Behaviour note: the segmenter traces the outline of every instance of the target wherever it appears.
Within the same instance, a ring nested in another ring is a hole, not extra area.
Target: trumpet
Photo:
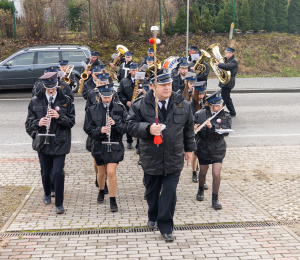
[[[73,69],[74,69],[74,65],[69,65],[66,72],[66,76],[61,79],[66,82],[70,85],[71,83],[70,77]]]
[[[88,63],[87,67],[81,75],[81,79],[80,84],[78,90],[78,94],[82,94],[84,81],[88,79],[89,75],[88,76],[87,71],[90,71],[91,67],[91,63],[89,61],[89,65]]]
[[[205,127],[206,122],[209,121],[210,121],[218,115],[225,107],[224,105],[222,108],[223,109],[221,109],[217,112],[213,116],[209,118],[195,130],[195,134],[196,134],[200,131],[201,131],[202,128]]]
[[[109,123],[109,117],[110,119],[109,112],[109,102],[106,103],[107,108],[106,119],[106,126],[109,127],[109,132],[107,133],[108,141],[102,141],[102,144],[106,144],[108,145],[108,149],[107,152],[110,153],[111,153],[111,145],[117,145],[120,143],[118,142],[113,142],[109,141],[111,140],[111,125]]]
[[[48,123],[46,127],[46,133],[44,134],[38,134],[38,136],[45,136],[45,139],[44,144],[49,144],[48,140],[47,139],[48,136],[50,136],[54,137],[56,135],[54,134],[49,134],[49,132],[51,121],[51,117],[49,113],[50,109],[51,109],[51,105],[53,98],[52,92],[51,94],[50,92],[50,96],[47,109],[47,113],[46,118],[48,119]]]

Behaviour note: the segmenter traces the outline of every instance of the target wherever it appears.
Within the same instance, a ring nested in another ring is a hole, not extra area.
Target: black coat
[[[190,104],[193,115],[196,115],[194,114],[198,111],[196,105],[195,101],[192,99],[190,102]],[[201,104],[200,105],[200,109],[204,108],[203,107],[203,103]]]
[[[104,65],[104,63],[98,59],[93,63],[91,65],[91,69],[89,70],[91,70],[95,67],[100,65]],[[88,57],[85,63],[88,65],[90,61],[90,60]],[[81,73],[83,73],[85,69],[84,66],[83,68],[82,66]],[[89,74],[89,76],[87,80],[91,78],[91,74]]]
[[[60,88],[65,95],[69,97],[72,101],[73,103],[74,99],[74,95],[71,88],[70,87],[65,81],[59,81],[58,86],[59,84]],[[41,80],[37,80],[39,81],[36,81],[32,90],[32,97],[36,96],[38,92],[42,89],[45,90],[43,82]]]
[[[126,124],[127,112],[125,108],[122,103],[118,102],[111,102],[110,107],[110,111],[109,116],[115,121],[115,125],[111,126],[111,142],[119,142],[119,145],[111,145],[112,152],[108,154],[107,150],[108,144],[102,144],[102,141],[108,141],[107,135],[101,133],[101,128],[106,125],[106,117],[107,109],[105,109],[101,100],[100,102],[90,107],[86,111],[85,120],[83,129],[89,136],[92,140],[91,145],[91,151],[94,158],[98,160],[102,160],[104,164],[111,163],[117,163],[123,160],[124,156],[124,146],[122,140],[123,134],[127,133],[126,132]]]
[[[128,73],[127,78],[122,79],[119,85],[117,92],[120,100],[126,108],[128,112],[129,108],[126,104],[127,102],[128,101],[132,102],[131,101],[133,94],[135,84],[133,82],[131,78],[131,74],[129,74]]]
[[[235,77],[237,73],[238,69],[238,61],[235,57],[234,54],[230,59],[224,58],[225,62],[226,63],[219,63],[218,67],[224,70],[232,72],[231,73],[231,78],[228,84],[224,85],[219,82],[219,87],[223,88],[223,87],[231,89],[233,89],[235,85]]]
[[[207,83],[207,79],[209,74],[209,65],[205,62],[200,63],[206,67],[206,69],[202,74],[198,74],[197,76],[197,80],[198,82],[201,81],[206,81]],[[190,61],[190,67],[194,67],[196,63],[196,61],[192,61],[191,63]]]
[[[27,133],[31,136],[33,140],[32,145],[33,149],[39,152],[52,155],[64,155],[70,153],[71,143],[71,129],[75,124],[75,114],[74,105],[69,97],[64,95],[62,91],[58,87],[57,91],[57,95],[54,103],[54,107],[59,107],[59,118],[57,119],[52,118],[49,131],[50,134],[55,134],[55,137],[47,137],[50,144],[46,145],[44,144],[45,136],[38,136],[38,133],[46,134],[46,126],[39,127],[39,122],[41,118],[46,116],[47,110],[48,102],[45,95],[45,89],[38,92],[38,94],[32,98],[29,104],[28,109],[28,113],[25,125]]]
[[[72,72],[70,76],[70,82],[71,80],[70,85],[71,89],[73,85],[74,86],[76,82],[76,78],[74,73]]]
[[[187,152],[193,152],[196,148],[194,134],[194,128],[192,112],[188,103],[182,96],[172,92],[170,99],[169,97],[168,112],[167,117],[165,121],[159,108],[159,123],[165,124],[166,128],[163,132],[163,143],[158,146],[153,143],[154,139],[154,136],[150,134],[150,126],[155,123],[155,99],[153,94],[153,90],[149,90],[145,95],[140,98],[135,100],[131,106],[127,120],[127,132],[131,135],[140,139],[140,155],[141,165],[145,173],[152,175],[162,175],[182,172],[184,161],[184,150]]]
[[[180,74],[178,74],[173,77],[172,87],[172,91],[176,92],[180,91],[180,93],[184,93],[183,92],[185,86],[184,79],[181,78]]]
[[[96,85],[94,82],[92,77],[90,78],[84,82],[83,87],[82,93],[82,97],[87,100],[88,97],[91,91],[95,89]]]
[[[121,82],[122,79],[125,78],[125,72],[124,68],[129,69],[130,66],[133,62],[133,61],[128,62],[130,63],[123,62],[125,63],[122,63],[119,69],[117,77],[119,83],[120,82]],[[127,77],[129,73],[129,70],[127,72]]]
[[[221,135],[215,132],[215,129],[219,129],[220,127],[223,129],[231,129],[231,115],[223,110],[213,119],[211,120],[212,128],[210,129],[206,127],[202,128],[197,134],[197,150],[194,154],[201,159],[213,161],[220,160],[224,158],[226,153],[226,143],[223,137],[229,135],[227,134]],[[212,116],[210,108],[206,105],[204,108],[196,112],[194,116],[194,120],[195,124],[203,124],[206,120]],[[217,120],[222,120],[219,124]]]

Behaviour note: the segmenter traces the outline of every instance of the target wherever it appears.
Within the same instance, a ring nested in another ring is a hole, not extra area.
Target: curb
[[[21,203],[17,208],[15,211],[6,223],[2,228],[0,231],[2,233],[3,233],[7,230],[19,213],[22,209],[26,203],[28,199],[29,199],[35,188],[34,186],[25,197]]]

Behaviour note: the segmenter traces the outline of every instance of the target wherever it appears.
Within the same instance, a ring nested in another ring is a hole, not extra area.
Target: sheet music
[[[146,71],[146,70],[149,66],[146,64],[144,64],[141,68],[140,70],[142,71]]]
[[[235,131],[231,129],[216,129],[215,132],[219,134],[225,134],[226,133],[230,134],[231,133],[235,133]]]
[[[142,80],[145,78],[145,72],[137,72],[136,71],[135,76],[136,81],[137,79]]]
[[[191,54],[192,61],[193,60],[199,60],[200,58],[199,54]]]
[[[87,69],[87,65],[83,60],[81,64],[85,69]]]
[[[118,56],[117,52],[116,54],[115,52],[111,57],[114,59],[116,59]]]

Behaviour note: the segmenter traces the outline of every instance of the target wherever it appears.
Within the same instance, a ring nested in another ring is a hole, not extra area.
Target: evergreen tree
[[[287,19],[287,13],[288,9],[287,8],[288,4],[288,0],[274,0],[275,11],[276,13],[277,22],[277,26],[276,30],[280,32],[287,32],[288,28]]]
[[[175,26],[171,19],[170,18],[167,24],[164,29],[165,29],[166,36],[167,35],[174,35],[176,33]]]
[[[212,30],[213,24],[213,19],[208,9],[204,14],[203,16],[202,23],[202,30],[205,32],[210,32]]]
[[[179,34],[184,34],[186,31],[187,21],[186,17],[185,8],[186,7],[182,6],[179,11],[176,18],[175,27],[175,31]]]
[[[289,32],[293,33],[296,32],[300,33],[300,17],[299,19],[300,11],[300,0],[291,0],[288,9],[288,16],[287,20],[288,22],[288,26]]]
[[[265,7],[265,0],[250,0],[250,10],[251,24],[251,28],[256,32],[263,29],[264,28],[265,20],[264,5]]]
[[[251,29],[251,24],[250,9],[249,5],[248,0],[243,0],[242,4],[241,9],[238,16],[238,29],[239,29],[243,32],[245,32]]]
[[[231,24],[233,21],[234,4],[234,0],[230,0],[225,4],[224,11],[224,23],[225,31],[229,31],[230,29]]]
[[[217,16],[213,25],[213,29],[218,33],[223,32],[225,31],[224,18],[224,9],[220,10]]]
[[[274,0],[266,0],[265,7],[265,30],[269,32],[271,32],[276,31],[277,23],[276,17],[276,13],[274,7]]]

